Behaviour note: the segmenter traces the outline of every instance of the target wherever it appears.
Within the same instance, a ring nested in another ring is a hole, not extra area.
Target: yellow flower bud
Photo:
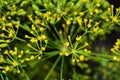
[[[69,46],[69,42],[65,42],[65,44],[64,45],[68,47]]]
[[[82,19],[80,19],[82,18],[78,19],[78,24],[81,25],[82,25]]]
[[[33,43],[39,41],[35,38],[31,38],[30,41],[31,42]]]
[[[40,31],[43,32],[44,30],[44,28],[42,27],[40,27]]]
[[[90,23],[86,26],[89,28],[91,28],[92,25]]]
[[[70,20],[66,20],[66,24],[69,25],[71,24],[71,21]]]
[[[45,47],[41,47],[42,51],[45,51],[46,48]]]
[[[7,65],[5,68],[5,71],[9,71],[10,69],[9,65],[8,67]]]
[[[84,61],[84,59],[85,59],[83,55],[80,55],[79,59],[80,57],[80,61]]]
[[[82,37],[83,36],[77,36],[76,39],[76,41],[80,41]]]
[[[69,53],[67,52],[64,53],[65,56],[69,56]]]
[[[14,67],[18,65],[19,64],[15,61],[13,62],[12,63]]]
[[[32,60],[35,58],[33,55],[29,58]]]

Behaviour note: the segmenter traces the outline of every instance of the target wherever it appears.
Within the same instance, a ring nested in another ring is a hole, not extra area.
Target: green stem
[[[58,51],[54,51],[52,52],[45,53],[43,54],[48,55],[46,56],[42,59],[40,60],[43,61],[44,61],[57,55],[58,55]],[[51,54],[52,54],[52,55],[51,56]]]
[[[76,73],[75,67],[72,68],[73,72],[73,79],[78,80],[79,80]]]
[[[18,37],[16,37],[14,38],[22,42],[27,42],[25,40]]]
[[[30,80],[29,76],[25,73],[24,72],[26,79],[26,80]]]
[[[75,79],[76,74],[75,69],[76,68],[72,68],[73,72],[73,79]]]
[[[48,80],[49,77],[52,72],[58,63],[61,57],[59,56],[55,62],[50,70],[46,76],[44,80]]]
[[[64,79],[62,78],[63,74],[63,70],[64,62],[64,56],[63,56],[61,61],[61,65],[60,74],[60,80]]]
[[[7,76],[6,76],[5,80],[9,80]]]
[[[4,80],[2,73],[0,76],[1,76],[1,80]]]
[[[22,70],[24,75],[25,75],[26,79],[26,80],[30,80],[30,78],[22,67],[20,66]]]

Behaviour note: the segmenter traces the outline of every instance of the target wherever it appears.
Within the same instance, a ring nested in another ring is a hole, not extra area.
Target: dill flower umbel
[[[99,44],[95,44],[100,40],[107,39],[105,34],[110,34],[114,30],[119,32],[120,18],[120,9],[118,8],[115,9],[115,6],[108,3],[107,0],[33,0],[35,1],[29,0],[1,0],[0,3],[0,80],[17,80],[15,79],[24,80],[22,79],[29,80],[34,79],[36,76],[36,79],[47,80],[51,79],[52,80],[56,79],[61,80],[65,79],[65,80],[69,79],[76,80],[96,80],[100,77],[101,80],[107,80],[112,79],[119,80],[119,74],[118,70],[119,68],[120,54],[120,39],[117,40],[109,52],[105,46],[99,51],[93,49],[97,47],[99,48]],[[111,74],[115,72],[115,75]],[[119,27],[114,27],[117,25]]]

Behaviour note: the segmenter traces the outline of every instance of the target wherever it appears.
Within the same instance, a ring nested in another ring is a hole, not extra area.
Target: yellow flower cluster
[[[9,16],[8,19],[6,16],[2,16],[0,19],[0,26],[1,24],[0,31],[0,41],[5,43],[9,43],[13,41],[15,38],[16,40],[16,36],[20,25],[20,21],[16,21]],[[10,19],[10,21],[6,21],[9,19]]]
[[[45,29],[45,25],[44,22],[42,22],[38,16],[35,16],[35,19],[32,15],[28,15],[29,20],[31,21],[31,25],[30,32],[33,36],[27,35],[26,33],[25,38],[26,39],[28,39],[29,40],[27,44],[28,48],[29,49],[25,50],[25,53],[30,55],[29,56],[29,57],[26,58],[25,61],[29,61],[37,59],[40,60],[42,57],[43,53],[46,49],[46,47],[48,43],[47,37],[44,33]],[[44,18],[47,18],[50,14],[50,12],[46,12],[44,16],[43,14]]]
[[[110,5],[112,6],[109,8],[108,7],[108,11],[110,15],[110,20],[113,20],[111,21],[115,23],[115,24],[119,24],[120,20],[119,22],[120,17],[119,19],[120,11],[120,9],[118,8],[116,8],[116,13],[115,14],[113,13],[114,5]],[[108,20],[109,22],[109,19],[107,19]]]
[[[1,57],[0,62],[4,63],[8,63],[6,67],[5,65],[0,66],[2,69],[2,73],[6,74],[6,73],[12,69],[13,67],[16,68],[17,71],[15,72],[20,73],[20,71],[18,67],[19,66],[23,63],[20,62],[20,60],[15,59],[18,58],[22,60],[22,58],[21,58],[23,54],[24,53],[18,53],[18,48],[16,47],[14,47],[14,50],[10,50],[6,49],[4,52],[4,54],[7,56],[4,56],[0,57],[0,59]],[[22,55],[21,56],[21,57],[18,56]]]
[[[114,46],[112,46],[114,47],[110,49],[112,50],[110,51],[115,52],[120,50],[120,39],[117,39],[117,40]]]
[[[1,2],[0,0],[1,5],[0,6],[1,10],[0,11],[0,64],[1,62],[0,68],[1,72],[5,74],[10,71],[15,71],[18,73],[22,72],[21,68],[24,64],[27,65],[25,62],[37,60],[39,61],[40,59],[45,60],[49,58],[53,58],[55,55],[59,55],[60,58],[66,57],[71,59],[67,59],[73,63],[77,63],[81,67],[80,63],[83,63],[88,60],[96,56],[93,56],[91,50],[90,50],[92,46],[92,41],[94,41],[98,35],[103,35],[110,32],[115,24],[119,24],[120,20],[119,19],[120,9],[116,9],[116,14],[113,14],[114,5],[109,8],[107,8],[111,5],[102,4],[106,1],[104,0],[72,0],[40,0],[34,0],[36,1],[28,0],[16,0],[12,0],[9,2],[2,0]],[[120,51],[120,40],[119,38],[111,50],[113,53],[117,53],[111,58],[115,61],[120,61],[120,57],[115,55],[119,55]],[[51,70],[55,67],[56,63],[55,62],[52,69]],[[90,69],[87,71],[90,72]],[[105,70],[102,71],[105,73]],[[61,68],[61,72],[62,74],[62,70]],[[100,57],[103,58],[104,60],[104,57]]]
[[[60,51],[59,55],[62,56],[67,56],[72,55],[72,61],[73,63],[82,61],[86,61],[87,57],[86,59],[84,55],[91,55],[87,53],[91,53],[91,51],[86,48],[89,47],[89,43],[88,42],[84,42],[84,44],[81,43],[83,43],[82,38],[84,37],[81,36],[76,35],[78,36],[74,39],[77,40],[73,43],[72,44],[71,38],[70,34],[68,37],[68,41],[65,41],[63,46],[61,48],[60,46]]]

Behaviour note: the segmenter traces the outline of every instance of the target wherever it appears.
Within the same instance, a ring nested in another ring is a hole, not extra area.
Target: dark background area
[[[108,0],[109,3],[114,5],[115,7],[119,7],[120,5],[120,0]]]

